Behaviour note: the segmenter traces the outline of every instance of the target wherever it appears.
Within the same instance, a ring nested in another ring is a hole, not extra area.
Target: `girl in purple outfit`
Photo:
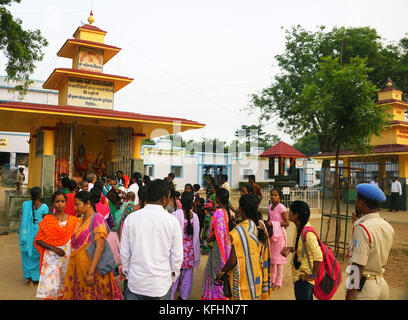
[[[179,299],[186,300],[190,298],[193,282],[193,270],[199,266],[200,262],[200,241],[199,237],[200,229],[198,215],[192,211],[194,199],[194,196],[192,192],[184,191],[181,197],[182,208],[172,213],[179,221],[183,236],[183,248],[184,252],[180,275],[173,285],[171,296],[172,301],[180,283],[180,289],[179,291],[180,295]]]
[[[281,202],[282,194],[280,190],[275,188],[271,190],[270,195],[271,203],[268,209],[269,219],[266,224],[273,227],[273,234],[269,237],[271,257],[271,279],[274,290],[279,289],[282,285],[283,269],[283,265],[287,263],[287,258],[281,255],[281,251],[286,245],[287,241],[287,237],[285,229],[289,224],[288,214],[285,206]]]

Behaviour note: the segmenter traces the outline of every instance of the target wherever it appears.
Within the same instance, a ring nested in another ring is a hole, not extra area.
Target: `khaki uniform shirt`
[[[392,246],[394,235],[394,230],[389,223],[379,216],[379,213],[370,213],[357,220],[354,225],[354,230],[349,245],[349,264],[355,263],[364,267],[364,274],[377,275],[382,276],[385,270],[384,267],[387,263],[388,257]],[[363,227],[359,226],[360,223],[366,227],[371,237],[371,244],[370,246],[369,237]]]

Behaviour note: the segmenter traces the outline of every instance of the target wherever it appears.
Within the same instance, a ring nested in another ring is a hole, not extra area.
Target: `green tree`
[[[242,125],[241,128],[235,131],[235,137],[237,137],[239,142],[246,144],[246,151],[249,152],[251,144],[253,145],[257,145],[258,147],[262,147],[266,150],[280,141],[279,135],[266,133],[262,128],[262,123],[257,125]]]
[[[361,153],[370,148],[369,142],[372,135],[378,135],[390,118],[385,113],[385,108],[375,105],[374,98],[378,90],[369,80],[368,75],[372,70],[366,64],[366,60],[358,57],[350,59],[350,63],[342,65],[338,58],[324,57],[319,65],[316,74],[311,78],[311,82],[305,85],[298,99],[296,106],[299,115],[298,120],[299,127],[312,134],[317,134],[316,128],[322,137],[331,141],[336,152],[336,162],[335,187],[337,215],[340,218],[340,200],[339,169],[338,165],[340,150],[345,146],[351,146],[353,150]],[[336,253],[338,252],[341,229],[340,219],[336,219],[336,232],[335,241]],[[309,129],[311,120],[313,129]]]
[[[315,135],[306,135],[296,140],[296,141],[293,145],[293,147],[301,152],[307,156],[305,157],[310,157],[310,156],[318,154],[320,151],[320,147],[318,139]]]
[[[32,82],[29,77],[33,72],[35,68],[35,63],[41,61],[44,55],[41,48],[48,45],[47,40],[43,38],[39,30],[24,30],[22,27],[22,22],[19,18],[14,18],[12,14],[7,10],[7,6],[9,6],[14,2],[20,3],[22,0],[0,0],[0,48],[7,59],[6,70],[7,75],[5,80],[12,81],[19,83],[14,89],[18,91],[21,98],[26,92],[28,87]]]
[[[260,120],[269,120],[273,117],[277,118],[279,127],[294,138],[312,135],[318,139],[321,152],[334,152],[336,148],[335,135],[330,133],[331,128],[327,128],[328,124],[322,116],[299,100],[306,86],[314,83],[316,74],[320,71],[321,57],[330,56],[339,59],[340,64],[349,64],[353,58],[358,56],[366,59],[368,80],[381,88],[389,75],[402,91],[408,92],[408,76],[407,72],[408,60],[408,39],[402,39],[398,45],[385,45],[376,30],[368,27],[360,28],[334,28],[327,32],[325,27],[321,26],[314,32],[305,30],[302,26],[296,26],[286,31],[285,51],[275,57],[281,71],[274,77],[274,81],[270,87],[264,88],[261,92],[252,95],[250,106],[261,110]],[[323,178],[327,176],[330,161],[324,160],[323,165]],[[372,99],[376,99],[375,94]]]

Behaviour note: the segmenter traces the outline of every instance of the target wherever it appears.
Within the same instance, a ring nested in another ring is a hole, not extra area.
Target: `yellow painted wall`
[[[75,54],[72,60],[72,67],[73,69],[77,69],[78,67],[79,50],[79,47],[76,47],[75,52]]]
[[[380,133],[380,136],[373,135],[370,141],[370,145],[375,145],[396,144],[397,142],[396,132],[396,128],[394,127],[389,127],[389,128],[385,130]]]
[[[43,131],[44,135],[44,139],[43,154],[46,155],[54,155],[55,136],[55,132],[52,130],[45,130]]]
[[[103,33],[98,32],[94,31],[79,29],[77,33],[73,36],[77,39],[85,40],[95,42],[104,43],[105,34]]]
[[[141,159],[141,143],[143,138],[141,137],[133,136],[133,142],[132,155],[132,159]]]
[[[31,173],[31,179],[29,182],[29,187],[31,188],[35,186],[37,186],[41,187],[41,183],[42,163],[42,157],[40,156],[36,157],[35,152],[37,138],[33,138],[33,150],[32,163],[30,163],[30,167],[29,169]]]
[[[344,158],[342,159],[343,161],[343,167],[349,167],[350,165],[350,159],[348,158]],[[349,171],[350,170],[346,169],[342,172],[344,172],[343,175],[344,177],[348,177],[349,175]]]
[[[390,90],[392,91],[379,92],[378,95],[378,100],[381,101],[394,99],[392,100],[401,100],[402,98],[402,92],[397,90]]]
[[[392,119],[390,120],[405,121],[405,108],[401,105],[397,103],[395,103],[391,104],[383,105],[384,110],[386,114],[388,114],[392,116]]]
[[[408,155],[399,155],[399,178],[408,178]]]
[[[58,101],[58,105],[61,106],[66,106],[67,104],[67,98],[68,84],[68,80],[66,79],[65,78],[63,86],[60,88],[59,92]]]

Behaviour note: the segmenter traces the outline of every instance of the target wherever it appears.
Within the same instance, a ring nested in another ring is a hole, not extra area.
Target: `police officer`
[[[353,215],[355,219],[353,231],[349,247],[349,269],[353,270],[350,275],[346,285],[347,291],[346,296],[346,300],[381,300],[388,299],[389,295],[389,289],[387,284],[383,277],[385,269],[383,268],[387,263],[388,257],[392,246],[394,235],[394,231],[391,225],[379,216],[378,209],[380,203],[387,199],[383,191],[374,185],[364,183],[357,185],[356,211]],[[349,281],[352,277],[356,283],[351,285]]]

